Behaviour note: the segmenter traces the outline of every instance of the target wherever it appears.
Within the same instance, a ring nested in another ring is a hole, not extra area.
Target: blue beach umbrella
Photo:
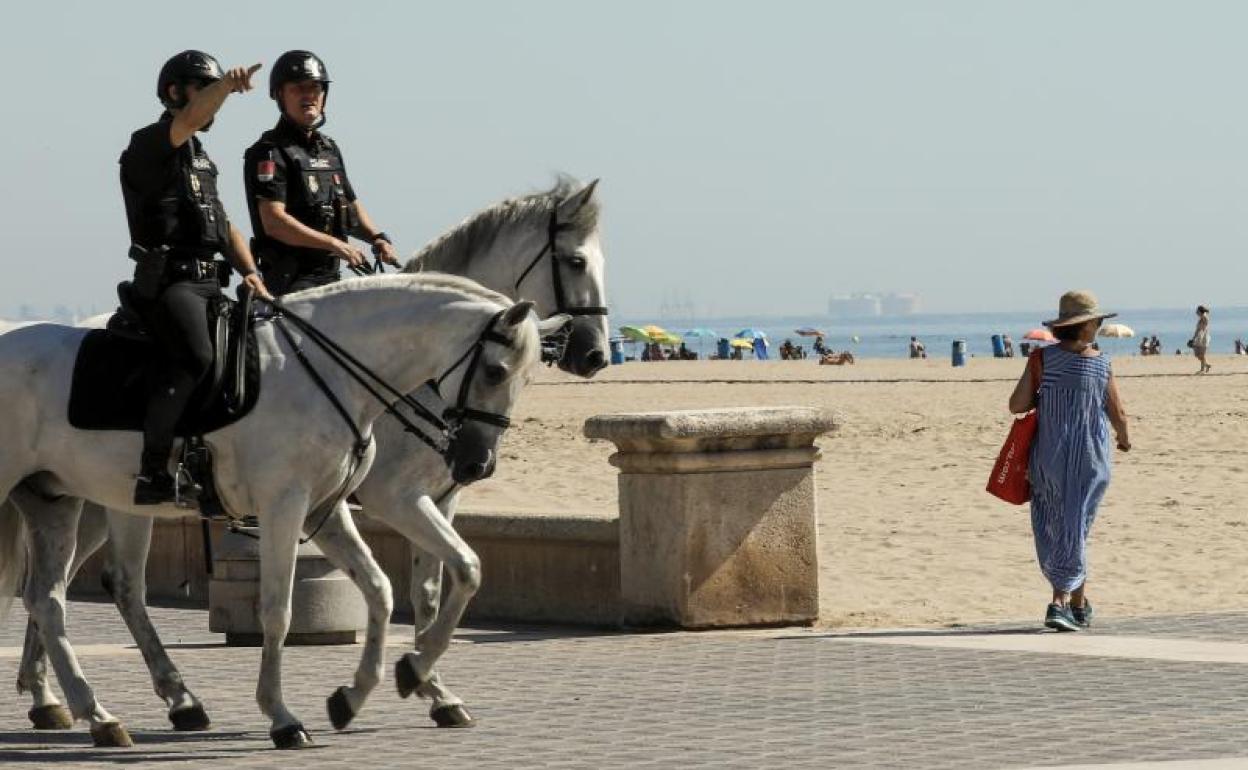
[[[752,328],[747,328],[738,332],[734,337],[741,339],[766,339],[766,335],[763,331]]]
[[[703,338],[716,338],[717,334],[714,330],[703,327],[697,327],[685,331],[683,336],[687,338],[698,337],[698,344],[699,358],[704,358],[703,353]]]

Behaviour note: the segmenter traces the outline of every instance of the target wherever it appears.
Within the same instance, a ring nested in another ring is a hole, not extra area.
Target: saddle
[[[121,306],[104,329],[89,331],[81,344],[74,366],[68,410],[68,422],[77,429],[142,431],[160,352],[145,325],[144,316],[129,281],[117,286]],[[202,435],[239,421],[252,410],[259,397],[259,364],[250,294],[240,291],[240,302],[222,296],[208,306],[208,320],[214,347],[214,360],[208,376],[194,394],[176,430],[182,444],[179,472],[189,474],[202,490],[196,503],[202,515],[215,517],[225,514],[215,490],[211,455]]]
[[[107,329],[90,331],[82,342],[75,364],[68,409],[69,424],[78,429],[141,431],[160,352],[142,322],[129,282],[124,282],[117,288],[122,308],[110,319]],[[209,305],[208,320],[215,353],[210,373],[193,396],[177,428],[179,438],[200,436],[240,420],[254,407],[259,395],[259,367],[248,294],[240,303],[223,296]]]

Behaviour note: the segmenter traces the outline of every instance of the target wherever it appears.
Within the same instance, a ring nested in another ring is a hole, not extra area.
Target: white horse
[[[514,299],[521,292],[534,299],[537,315],[548,319],[561,309],[575,314],[559,366],[568,371],[591,377],[606,361],[607,324],[604,305],[603,256],[598,226],[599,206],[595,197],[596,181],[583,186],[562,178],[554,188],[544,193],[504,201],[478,213],[422,250],[407,265],[408,272],[426,270],[465,275]],[[431,668],[447,647],[464,609],[477,588],[474,571],[464,568],[477,560],[475,554],[449,526],[458,498],[444,461],[384,417],[378,425],[379,445],[374,467],[384,467],[356,494],[371,515],[409,536],[413,514],[423,531],[412,539],[412,598],[416,621],[416,656],[400,662],[405,692],[430,697],[432,718],[440,726],[456,727],[474,724],[459,698],[445,688]],[[145,585],[143,570],[151,538],[151,519],[118,514],[106,518],[101,507],[88,502],[80,519],[77,548],[71,573],[108,538],[112,557],[103,577],[148,664],[156,693],[166,701],[170,721],[179,730],[207,729],[210,722],[201,702],[191,693],[161,643],[144,607]],[[49,687],[38,632],[31,620],[17,685],[34,696],[29,716],[37,729],[65,729],[72,722]],[[335,727],[345,727],[363,703],[357,699],[342,700],[337,694],[327,704]],[[447,609],[439,614],[443,560],[454,566]],[[429,492],[444,498],[434,505]]]
[[[366,442],[357,441],[306,372],[289,357],[290,347],[268,325],[258,330],[263,388],[254,412],[205,438],[214,451],[218,491],[228,511],[254,513],[261,522],[261,620],[265,638],[256,697],[278,747],[304,747],[312,740],[283,700],[280,681],[282,646],[290,621],[290,598],[297,541],[306,524],[329,559],[352,575],[370,603],[366,642],[352,687],[338,688],[336,699],[360,704],[381,678],[385,632],[392,608],[391,588],[354,527],[344,497],[366,473],[373,457],[372,425],[385,408],[343,370],[323,362],[321,373]],[[11,505],[0,511],[0,596],[11,596],[22,571],[19,543],[25,521],[32,564],[24,596],[75,718],[88,720],[97,745],[129,745],[122,725],[97,702],[64,635],[64,590],[73,553],[80,499],[90,499],[117,511],[148,516],[185,515],[173,506],[135,507],[129,500],[141,436],[137,432],[105,431],[86,436],[65,420],[71,371],[85,329],[39,325],[0,335],[0,420],[25,440],[0,445],[0,495],[8,496],[24,516],[18,520]],[[509,408],[539,352],[539,328],[527,322],[531,303],[515,304],[466,280],[445,276],[388,276],[350,281],[289,296],[289,311],[314,323],[401,392],[411,392],[431,378],[447,377],[475,346],[479,379],[466,390],[469,409],[495,413]],[[502,426],[480,425],[452,456],[452,474],[467,481],[487,473]],[[490,344],[483,334],[488,325],[510,344]]]

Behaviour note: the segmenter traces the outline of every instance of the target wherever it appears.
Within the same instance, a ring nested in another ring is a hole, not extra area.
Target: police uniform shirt
[[[308,194],[315,196],[320,190],[307,190],[308,181],[291,179],[291,170],[279,145],[300,147],[314,158],[325,158],[335,167],[328,180],[319,175],[311,184],[319,186],[328,182],[340,188],[347,202],[354,203],[357,197],[346,174],[345,164],[336,143],[328,136],[316,131],[308,133],[283,117],[275,128],[265,133],[246,151],[244,162],[248,203],[253,229],[259,239],[266,236],[259,214],[259,202],[263,200],[279,202],[285,205],[289,214],[302,223],[317,230],[322,229],[307,220],[301,196]],[[278,248],[289,249],[288,245],[277,243]]]
[[[132,242],[151,248],[166,244],[210,255],[223,245],[221,236],[229,227],[217,194],[216,183],[217,169],[194,135],[182,147],[173,147],[170,138],[171,113],[166,112],[155,122],[132,133],[129,145],[120,157],[120,174],[126,211]],[[189,221],[187,206],[206,217],[206,221]],[[181,189],[184,183],[189,186],[188,190]]]

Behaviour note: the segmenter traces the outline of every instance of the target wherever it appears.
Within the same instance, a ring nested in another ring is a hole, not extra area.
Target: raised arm
[[[189,98],[185,107],[177,111],[170,125],[170,142],[173,147],[180,147],[188,141],[192,135],[212,121],[226,99],[232,93],[252,90],[251,78],[262,65],[256,64],[248,68],[234,68],[227,71],[222,78],[201,89],[196,90]]]

